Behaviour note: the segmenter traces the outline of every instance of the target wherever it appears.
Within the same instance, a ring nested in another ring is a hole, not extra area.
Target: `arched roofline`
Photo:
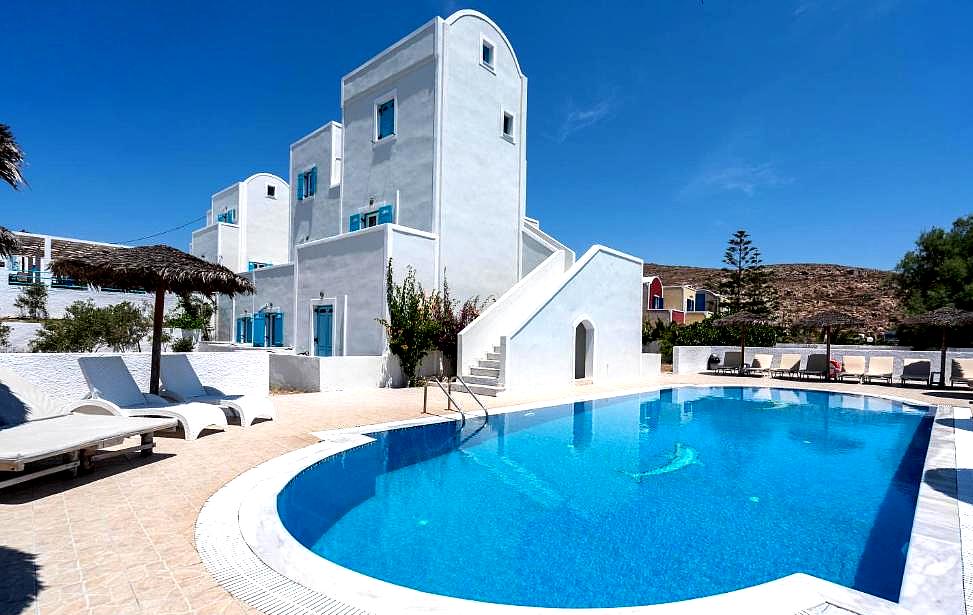
[[[512,45],[503,30],[488,16],[478,11],[471,9],[464,9],[455,12],[444,20],[447,24],[451,25],[463,17],[474,17],[482,20],[494,28],[502,40],[509,50],[514,60],[518,72],[523,78],[524,74],[521,69],[518,57]]]

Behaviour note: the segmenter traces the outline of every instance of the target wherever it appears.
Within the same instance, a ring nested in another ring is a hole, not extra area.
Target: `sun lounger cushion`
[[[42,420],[35,420],[6,429],[0,429],[0,462],[23,463],[46,458],[59,454],[89,448],[98,448],[116,444],[126,437],[176,427],[176,419],[136,418],[102,415],[67,414]]]

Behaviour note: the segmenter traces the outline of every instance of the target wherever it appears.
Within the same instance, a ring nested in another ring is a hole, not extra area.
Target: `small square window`
[[[363,228],[370,228],[376,226],[378,223],[378,212],[362,215],[363,220],[362,225]]]
[[[481,40],[481,63],[486,66],[492,68],[494,67],[494,46],[489,42],[485,40]]]
[[[502,112],[502,136],[507,139],[512,141],[514,137],[514,116],[507,112]]]
[[[274,198],[275,198],[276,194],[276,187],[268,184],[267,187],[267,197]]]
[[[377,105],[376,110],[376,139],[381,140],[395,134],[395,100],[394,98]]]

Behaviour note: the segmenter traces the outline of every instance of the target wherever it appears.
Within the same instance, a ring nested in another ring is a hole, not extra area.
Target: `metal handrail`
[[[426,391],[430,380],[436,384],[446,397],[449,403],[455,406],[457,410],[461,415],[461,422],[460,429],[465,426],[466,420],[466,414],[461,407],[437,378],[434,378],[425,380],[424,391],[424,402],[423,413],[426,413],[426,402],[427,398]]]
[[[489,413],[486,407],[482,402],[478,396],[474,393],[460,375],[456,375],[456,380],[465,388],[467,393],[470,394],[480,407],[484,413],[485,417],[489,418]]]

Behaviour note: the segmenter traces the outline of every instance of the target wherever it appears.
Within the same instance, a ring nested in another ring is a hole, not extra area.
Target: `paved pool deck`
[[[157,437],[156,454],[147,459],[135,457],[108,460],[78,479],[44,478],[0,491],[0,613],[111,613],[259,613],[238,601],[217,583],[203,565],[193,543],[196,518],[206,501],[222,486],[245,471],[269,459],[318,442],[311,432],[422,417],[422,389],[375,390],[275,396],[280,419],[245,429],[232,425],[224,432],[214,432],[190,443],[176,437]],[[659,377],[610,387],[591,384],[486,398],[488,406],[495,407],[561,399],[571,396],[599,396],[666,384],[740,384],[788,387],[795,383],[784,380],[665,374]],[[934,492],[957,502],[960,526],[973,533],[973,483],[973,439],[973,421],[958,418],[946,427],[955,438],[958,478],[939,477]],[[970,393],[872,385],[802,382],[803,388],[893,396],[933,405],[969,406]],[[445,402],[439,390],[429,389],[430,411],[445,414]],[[475,405],[463,395],[459,398],[469,409]],[[932,575],[943,562],[929,562]],[[972,538],[964,545],[973,559]],[[967,614],[972,615],[971,597],[967,595]],[[967,593],[973,583],[967,568]]]

